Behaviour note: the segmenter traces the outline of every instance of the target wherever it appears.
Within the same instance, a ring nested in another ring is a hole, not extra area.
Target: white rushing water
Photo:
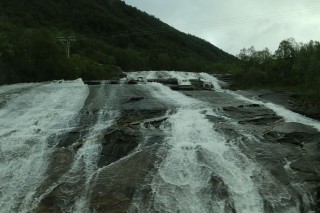
[[[226,89],[222,89],[221,84],[224,84],[215,77],[206,73],[183,72],[169,71],[143,71],[139,72],[134,72],[128,73],[130,77],[137,78],[142,75],[145,79],[168,78],[174,78],[182,80],[183,79],[187,80],[194,79],[199,79],[204,81],[211,82],[214,87],[215,91],[226,93],[231,95],[235,97],[236,99],[244,101],[249,103],[262,105],[269,109],[273,111],[279,116],[284,118],[288,122],[295,122],[303,124],[309,126],[313,127],[319,131],[320,131],[320,122],[289,110],[284,107],[280,105],[269,102],[265,102],[260,100],[256,100],[251,98],[246,97],[235,92]]]
[[[39,186],[45,178],[48,161],[56,143],[61,135],[72,127],[77,118],[78,113],[82,107],[88,94],[88,87],[80,80],[68,81],[57,83],[49,83],[41,85],[21,94],[8,102],[0,111],[0,212],[29,212],[34,206],[34,194]],[[19,87],[21,85],[13,85],[9,88]]]
[[[251,177],[255,170],[255,165],[245,158],[239,158],[237,151],[234,147],[229,146],[225,137],[213,130],[213,125],[206,119],[202,109],[180,109],[177,113],[170,117],[164,130],[170,135],[167,139],[167,143],[171,147],[163,161],[159,167],[159,174],[154,177],[152,184],[152,188],[154,196],[154,205],[156,210],[171,212],[197,212],[201,213],[210,212],[224,212],[228,201],[223,199],[219,200],[217,195],[210,188],[215,187],[211,182],[211,178],[217,177],[223,181],[228,187],[228,192],[231,199],[237,212],[263,212],[263,202]]]
[[[142,71],[140,72],[129,72],[128,74],[128,78],[132,78],[137,79],[140,77],[142,77],[146,79],[164,79],[175,78],[179,81],[186,80],[198,79],[211,82],[215,89],[221,90],[221,84],[223,83],[213,76],[206,73],[200,72],[202,73],[188,72],[168,71]]]
[[[173,105],[177,107],[182,107],[180,106],[189,107],[196,107],[203,105],[204,107],[205,103],[183,95],[181,93],[174,91],[172,91],[169,87],[165,86],[160,83],[149,83],[148,87],[149,91],[150,94],[154,97],[155,97],[164,103],[164,104]]]
[[[115,120],[119,117],[120,113],[118,109],[116,109],[114,102],[117,94],[115,90],[111,90],[108,95],[104,93],[106,93],[105,84],[102,84],[99,90],[95,99],[98,101],[104,100],[104,107],[98,113],[98,117],[96,122],[88,133],[84,138],[86,142],[78,151],[74,162],[71,170],[79,171],[83,168],[85,180],[85,184],[81,193],[81,196],[76,199],[74,209],[73,207],[73,212],[83,213],[86,212],[90,212],[88,205],[89,200],[90,196],[89,191],[90,184],[94,175],[98,170],[98,160],[99,160],[102,147],[101,139],[104,137],[100,133],[114,124]],[[83,161],[84,165],[81,163]],[[76,175],[78,173],[73,173]]]
[[[214,130],[214,125],[206,119],[206,115],[216,115],[205,103],[191,98],[172,90],[165,86],[160,84],[152,83],[149,88],[152,95],[165,103],[170,103],[178,107],[176,113],[169,117],[162,127],[167,135],[165,146],[169,146],[167,153],[160,165],[156,174],[153,174],[151,185],[152,195],[147,212],[188,212],[193,213],[220,212],[224,212],[225,208],[229,208],[232,202],[237,212],[250,213],[257,212],[255,213],[263,212],[263,201],[251,177],[255,171],[259,170],[256,165],[243,155],[239,154],[239,150],[235,147],[228,144],[226,137]],[[211,190],[213,186],[212,182],[215,178],[220,180],[228,186],[225,188],[231,199],[219,198],[217,191]],[[141,202],[137,197],[132,205],[130,211],[144,212],[141,206]]]
[[[251,99],[244,96],[236,93],[232,91],[228,90],[224,91],[232,95],[239,100],[245,101],[249,103],[262,105],[269,109],[273,111],[279,116],[285,119],[286,122],[294,122],[303,124],[307,126],[310,126],[316,129],[320,132],[320,122],[300,114],[287,109],[284,107],[280,105],[269,102],[264,102],[260,100]]]
[[[117,117],[120,115],[117,105],[116,94],[117,91],[109,87],[103,82],[99,87],[96,92],[93,92],[94,97],[90,101],[85,107],[88,117],[83,121],[86,128],[86,133],[77,141],[83,144],[81,147],[75,150],[75,154],[70,169],[55,182],[41,195],[40,200],[44,198],[52,192],[57,186],[64,185],[59,188],[60,192],[58,205],[61,211],[70,212],[91,212],[88,208],[88,201],[90,198],[89,188],[94,174],[99,170],[98,165],[98,161],[100,158],[101,148],[102,150],[103,131],[112,125]],[[99,111],[95,111],[98,107]]]
[[[3,94],[14,91],[19,90],[26,89],[36,86],[40,85],[40,83],[20,83],[16,84],[6,85],[0,86],[0,95]]]
[[[117,121],[120,115],[119,91],[123,89],[122,85],[111,86],[103,83],[92,88],[98,89],[89,94],[89,88],[79,79],[72,81],[8,85],[0,87],[0,97],[4,98],[0,103],[0,213],[15,212],[33,212],[39,203],[53,192],[56,200],[57,209],[65,212],[88,213],[92,210],[89,205],[94,178],[100,170],[98,164],[102,147],[103,132]],[[247,213],[273,212],[278,213],[298,213],[301,203],[308,203],[309,196],[301,189],[302,201],[290,193],[289,186],[281,185],[269,172],[256,162],[253,156],[248,157],[250,153],[238,147],[242,142],[259,140],[249,130],[241,129],[241,125],[224,115],[214,104],[192,98],[159,83],[150,83],[141,86],[143,92],[158,100],[169,109],[167,113],[168,119],[161,124],[160,128],[165,134],[164,142],[158,153],[160,158],[154,169],[146,179],[145,188],[151,191],[140,196],[138,188],[134,196],[129,212],[149,212],[224,213],[228,212]],[[146,79],[175,78],[183,82],[195,79],[210,82],[219,95],[227,93],[231,100],[237,99],[244,103],[258,104],[272,110],[287,122],[295,122],[314,127],[320,132],[320,123],[316,121],[272,103],[246,97],[235,92],[222,88],[222,82],[213,76],[206,73],[198,73],[167,71],[128,72],[128,77],[137,78],[141,76]],[[82,146],[68,150],[73,158],[66,167],[66,172],[54,180],[47,173],[50,156],[62,150],[55,147],[63,136],[78,127]],[[239,127],[238,135],[224,134],[215,120],[232,123],[235,127]],[[284,169],[289,173],[293,173],[290,169],[290,164],[287,160]],[[84,123],[80,122],[80,109],[88,110],[86,114],[81,114]],[[47,188],[37,191],[39,187],[48,183]],[[137,152],[144,147],[138,145]],[[91,103],[85,102],[86,98]],[[79,123],[84,124],[79,128]],[[133,152],[128,156],[133,156]]]
[[[287,213],[299,212],[300,202],[292,196],[286,187],[282,185],[266,170],[246,156],[237,146],[236,139],[215,131],[215,124],[207,120],[207,115],[215,116],[221,119],[227,119],[219,112],[215,113],[207,103],[186,96],[181,93],[172,90],[168,87],[157,83],[148,83],[150,94],[169,106],[173,106],[177,109],[161,127],[167,136],[165,146],[168,150],[156,170],[147,180],[151,179],[151,198],[147,198],[137,192],[130,208],[129,212],[217,212],[234,212],[241,212],[256,213],[268,211]],[[129,73],[129,76],[135,78],[141,76],[147,79],[166,78],[189,79],[198,79],[211,82],[214,86],[216,91],[228,94],[241,101],[262,105],[272,110],[289,122],[298,122],[318,129],[319,122],[293,112],[275,104],[247,98],[234,92],[222,88],[218,80],[209,74],[203,73],[165,72],[147,72]],[[248,132],[238,132],[249,139],[247,135],[255,137]]]

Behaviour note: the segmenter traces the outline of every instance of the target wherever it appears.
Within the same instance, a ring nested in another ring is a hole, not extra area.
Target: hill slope
[[[205,41],[194,36],[180,32],[157,19],[119,0],[41,0],[1,0],[0,5],[0,83],[16,82],[23,81],[48,80],[60,78],[71,78],[80,77],[88,79],[108,78],[116,67],[120,67],[125,70],[162,70],[213,71],[221,67],[221,63],[232,61],[234,57]],[[74,36],[78,39],[71,48],[71,55],[70,60],[66,59],[64,46],[57,41],[57,36]]]

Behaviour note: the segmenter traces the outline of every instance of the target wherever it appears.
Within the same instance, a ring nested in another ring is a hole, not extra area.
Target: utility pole
[[[75,43],[76,41],[76,40],[75,36],[60,36],[62,37],[57,37],[57,38],[66,48],[66,55],[69,60],[70,57],[70,51],[71,45]]]

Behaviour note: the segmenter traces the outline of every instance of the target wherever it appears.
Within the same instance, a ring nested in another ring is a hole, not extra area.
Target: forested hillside
[[[225,63],[234,60],[234,57],[203,40],[180,32],[165,24],[156,18],[127,5],[122,1],[116,0],[15,0],[0,0],[0,83],[8,83],[26,81],[39,81],[63,78],[67,79],[81,77],[87,79],[102,79],[110,77],[119,67],[124,70],[159,70],[220,71],[224,69]],[[71,47],[70,59],[66,59],[65,46],[58,41],[57,37],[67,37],[75,35],[76,41]]]

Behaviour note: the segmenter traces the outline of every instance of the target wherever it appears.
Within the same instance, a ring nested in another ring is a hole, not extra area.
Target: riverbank
[[[243,90],[236,90],[243,95],[264,101],[270,102],[281,105],[290,110],[295,112],[306,116],[317,120],[320,120],[320,110],[317,106],[305,104],[304,105],[302,101],[300,95],[294,92],[286,90],[261,89],[247,89]]]
[[[246,96],[250,97],[254,97],[265,101],[269,101],[273,103],[281,105],[290,110],[295,112],[320,121],[320,105],[316,103],[320,101],[316,100],[309,97],[300,90],[295,87],[284,87],[268,86],[258,85],[252,86],[244,85],[236,83],[232,76],[227,74],[219,74],[215,76],[220,80],[224,82],[228,85],[228,89],[238,92]]]

